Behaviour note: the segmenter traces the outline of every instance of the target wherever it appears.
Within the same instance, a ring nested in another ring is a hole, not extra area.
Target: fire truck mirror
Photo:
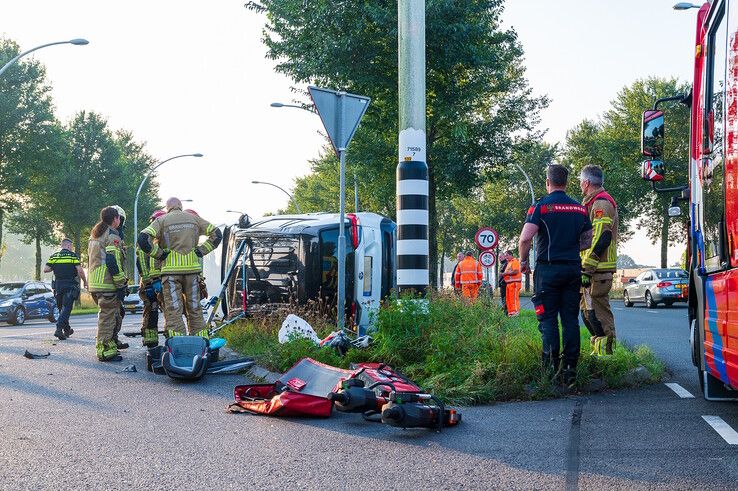
[[[644,180],[649,181],[662,181],[664,178],[665,170],[664,163],[659,160],[647,160],[642,163],[641,170],[641,176]]]
[[[663,111],[647,110],[643,112],[642,127],[642,134],[641,145],[642,155],[645,157],[657,158],[663,155],[664,135],[664,115]]]

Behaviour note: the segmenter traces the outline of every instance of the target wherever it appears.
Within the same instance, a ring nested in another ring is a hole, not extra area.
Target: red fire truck
[[[691,351],[705,398],[709,400],[738,400],[738,0],[713,0],[704,4],[698,11],[694,57],[694,76],[691,94],[658,100],[652,109],[644,112],[642,128],[642,153],[647,160],[642,163],[642,177],[651,182],[655,191],[674,193],[669,216],[680,216],[679,200],[689,203],[688,269],[690,276],[688,295]],[[664,141],[664,115],[658,105],[669,100],[680,100],[691,105],[690,163],[688,180],[684,186],[668,188],[658,187],[665,171],[661,158]]]

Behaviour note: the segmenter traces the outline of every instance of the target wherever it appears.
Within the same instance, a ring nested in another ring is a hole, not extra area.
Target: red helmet
[[[150,217],[150,221],[152,221],[152,222],[156,219],[166,214],[166,211],[164,210],[155,210]]]
[[[199,217],[199,215],[195,210],[191,209],[187,209],[183,211],[185,212],[195,216]]]

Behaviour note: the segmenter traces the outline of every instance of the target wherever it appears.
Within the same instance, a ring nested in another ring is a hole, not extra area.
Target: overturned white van
[[[246,241],[244,252],[238,260],[224,299],[224,312],[230,316],[239,312],[254,313],[292,302],[303,304],[311,300],[322,300],[335,306],[337,289],[339,215],[335,213],[313,213],[309,214],[270,216],[251,221],[244,217],[236,224],[226,228],[224,233],[221,278],[225,278],[227,265],[231,263],[242,241]],[[346,315],[358,328],[359,334],[364,334],[372,318],[372,312],[396,285],[396,225],[392,220],[374,213],[360,212],[346,215]]]

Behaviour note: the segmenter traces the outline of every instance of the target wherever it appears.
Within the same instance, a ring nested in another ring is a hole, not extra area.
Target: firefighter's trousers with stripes
[[[164,298],[163,310],[165,318],[166,328],[171,334],[187,335],[199,335],[206,328],[200,303],[199,273],[190,274],[163,275],[161,279]],[[187,319],[187,327],[183,319],[184,314]]]

